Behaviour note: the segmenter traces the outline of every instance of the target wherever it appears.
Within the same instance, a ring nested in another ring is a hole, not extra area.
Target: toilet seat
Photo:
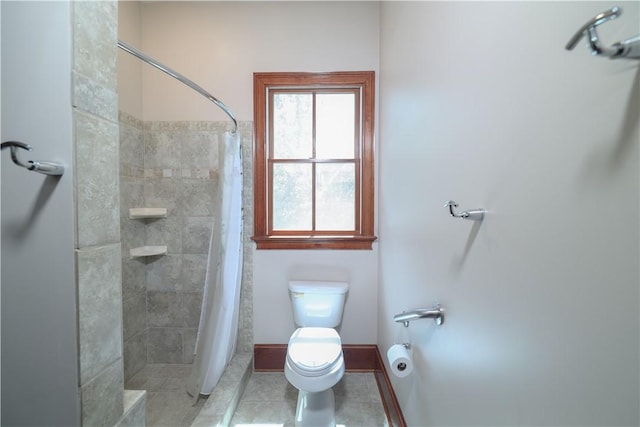
[[[331,372],[338,363],[342,362],[342,349],[340,337],[336,331],[331,328],[313,327],[304,327],[296,330],[290,338],[287,350],[287,358],[288,364],[293,371],[302,376],[307,377],[318,377]]]

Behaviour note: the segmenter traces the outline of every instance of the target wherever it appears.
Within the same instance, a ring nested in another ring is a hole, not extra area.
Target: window
[[[257,244],[257,249],[370,249],[374,239],[374,161],[373,157],[374,101],[374,71],[364,72],[305,73],[254,73],[254,115],[255,131],[254,160],[255,234],[252,238]]]

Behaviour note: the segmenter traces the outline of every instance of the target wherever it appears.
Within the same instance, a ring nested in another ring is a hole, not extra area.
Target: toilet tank
[[[346,296],[348,289],[348,283],[344,282],[302,281],[291,281],[289,284],[289,292],[291,300],[295,325],[302,327],[327,327],[334,328],[338,326],[341,322]]]

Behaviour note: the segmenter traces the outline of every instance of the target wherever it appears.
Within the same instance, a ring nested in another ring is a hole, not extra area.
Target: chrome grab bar
[[[394,317],[394,321],[403,323],[405,327],[409,327],[409,322],[415,320],[425,318],[433,318],[435,322],[438,326],[443,324],[445,320],[445,310],[439,305],[441,304],[437,304],[431,309],[418,309],[408,312],[404,312],[400,314],[396,314]]]
[[[28,151],[32,151],[32,147],[28,144],[17,141],[7,141],[0,144],[0,149],[10,148],[12,161],[17,165],[25,168],[31,171],[35,171],[46,175],[59,176],[63,175],[64,171],[64,166],[56,162],[42,161],[28,161],[25,163],[20,160],[17,153],[19,148]]]
[[[208,92],[203,88],[181,74],[175,71],[142,52],[124,42],[118,40],[117,45],[119,48],[140,59],[150,65],[160,70],[188,86],[208,99],[224,111],[228,117],[233,121],[233,128],[232,133],[236,133],[238,125],[235,117],[226,105]]]
[[[449,208],[449,212],[452,217],[465,219],[477,221],[483,221],[484,217],[485,210],[481,209],[476,209],[464,211],[459,214],[454,213],[453,208],[459,206],[455,201],[449,200],[444,206]]]
[[[588,38],[589,45],[592,55],[604,55],[612,59],[625,57],[636,59],[640,59],[640,36],[638,36],[615,43],[610,47],[602,47],[600,39],[597,33],[596,27],[604,23],[617,18],[623,13],[621,7],[614,7],[609,10],[603,12],[595,16],[581,27],[571,38],[568,42],[565,47],[568,51],[574,49],[583,36]]]

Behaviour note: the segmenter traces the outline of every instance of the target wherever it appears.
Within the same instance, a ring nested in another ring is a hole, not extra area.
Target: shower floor
[[[200,427],[222,425],[228,425],[232,427],[245,427],[271,425],[284,427],[293,426],[297,399],[297,390],[289,384],[283,373],[252,372],[240,398],[231,397],[242,381],[242,369],[250,364],[250,356],[247,361],[236,355],[234,361],[209,399],[200,399],[196,406],[192,406],[193,402],[184,390],[191,369],[191,365],[164,365],[156,364],[148,365],[128,381],[125,388],[147,390],[146,417],[148,427],[184,427],[195,426]],[[374,373],[363,373],[347,372],[342,379],[334,388],[336,407],[336,421],[338,427],[384,427],[389,426],[375,378]],[[224,408],[237,404],[234,414],[224,415]]]
[[[199,400],[196,406],[192,406],[194,401],[185,391],[185,385],[191,371],[191,365],[176,364],[148,364],[125,384],[125,389],[132,390],[147,390],[146,401],[146,426],[151,427],[175,427],[190,426],[207,400],[204,399]]]

